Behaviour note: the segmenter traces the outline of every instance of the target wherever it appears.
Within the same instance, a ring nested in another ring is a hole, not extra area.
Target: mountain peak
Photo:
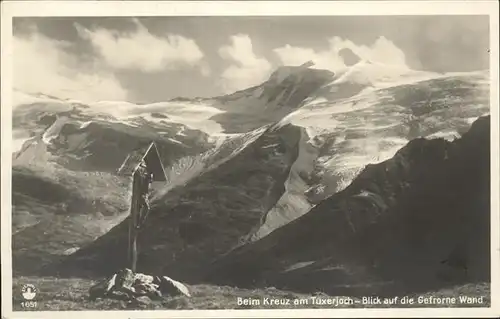
[[[318,69],[313,69],[310,67],[314,66],[314,62],[310,61],[298,66],[281,66],[276,69],[271,75],[268,81],[263,84],[273,82],[282,83],[286,79],[291,79],[292,77],[298,80],[306,79],[311,80],[315,77],[319,80],[325,78],[329,80],[332,80],[335,74],[334,72],[328,70]]]

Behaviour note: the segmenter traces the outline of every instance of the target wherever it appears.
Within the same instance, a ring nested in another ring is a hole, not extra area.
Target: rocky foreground
[[[134,273],[131,269],[125,268],[108,278],[96,284],[89,289],[89,300],[94,301],[100,298],[106,298],[126,301],[131,304],[149,304],[152,299],[160,300],[164,296],[172,296],[183,295],[187,297],[191,297],[189,290],[185,285],[166,276],[153,276],[140,273]]]

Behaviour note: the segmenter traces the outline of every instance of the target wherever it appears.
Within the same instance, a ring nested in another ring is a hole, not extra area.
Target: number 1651
[[[21,306],[24,308],[33,308],[37,307],[37,302],[35,301],[24,301],[26,302],[21,302]]]

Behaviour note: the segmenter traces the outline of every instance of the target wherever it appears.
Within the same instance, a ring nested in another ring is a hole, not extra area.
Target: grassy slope
[[[167,310],[208,309],[245,309],[254,308],[269,309],[292,308],[337,308],[346,306],[318,305],[312,303],[311,297],[315,296],[320,299],[334,298],[323,294],[300,294],[271,288],[259,289],[243,289],[226,286],[200,285],[191,285],[190,290],[193,297],[189,298],[184,296],[166,297],[161,300],[155,301],[141,309]],[[129,305],[125,301],[101,299],[94,301],[87,301],[88,289],[96,282],[89,280],[79,279],[59,279],[51,277],[19,277],[13,279],[13,311],[34,310],[38,311],[73,310],[123,310],[140,309]],[[489,307],[491,303],[490,298],[490,286],[484,283],[459,286],[428,293],[421,296],[430,297],[454,297],[463,296],[480,297],[484,296],[484,304],[480,305],[476,304],[467,305],[467,307],[481,306]],[[22,285],[28,283],[33,284],[40,291],[35,299],[39,305],[34,309],[26,309],[21,307],[22,297],[20,293]],[[263,305],[263,298],[292,299],[291,305],[286,306],[275,306]],[[238,298],[251,298],[261,300],[261,306],[253,306],[237,305]],[[354,298],[355,305],[349,307],[357,308],[386,307],[388,305],[363,305],[358,298]],[[293,305],[293,299],[308,300],[309,305]],[[425,307],[425,304],[418,304],[414,307]],[[455,304],[455,307],[464,305]],[[401,307],[408,307],[403,305],[397,305]],[[412,296],[417,300],[418,296]]]
[[[126,180],[106,174],[96,174],[81,172],[74,172],[48,165],[44,169],[34,166],[13,168],[12,228],[13,234],[13,271],[28,274],[35,272],[42,266],[63,256],[64,252],[68,249],[78,248],[94,240],[108,230],[122,219],[122,215],[126,210],[127,189]]]

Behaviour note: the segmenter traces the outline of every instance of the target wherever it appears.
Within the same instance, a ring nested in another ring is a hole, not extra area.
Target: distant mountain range
[[[139,270],[147,272],[161,272],[187,282],[206,281],[244,286],[273,286],[305,291],[321,290],[336,293],[399,292],[409,289],[422,291],[461,280],[486,281],[489,252],[489,72],[434,74],[362,61],[337,73],[315,69],[311,65],[279,68],[261,85],[221,97],[171,100],[166,102],[142,105],[123,102],[82,103],[43,95],[31,95],[16,91],[13,124],[15,151],[13,155],[13,267],[16,274],[47,274],[63,276],[100,276],[109,274],[124,265],[128,232],[126,192],[128,181],[115,172],[131,151],[152,141],[157,142],[169,180],[165,185],[157,185],[151,213],[139,238]],[[444,266],[450,254],[470,261],[467,278],[458,277]]]

